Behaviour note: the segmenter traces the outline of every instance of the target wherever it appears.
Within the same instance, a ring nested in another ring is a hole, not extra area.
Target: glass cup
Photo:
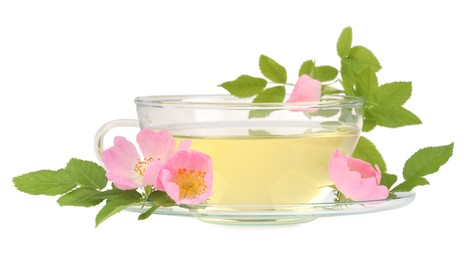
[[[112,121],[101,127],[96,136],[95,145],[98,158],[100,159],[105,135],[112,128],[124,126],[169,130],[178,142],[187,139],[192,141],[191,149],[207,154],[211,157],[213,165],[213,195],[204,203],[211,204],[291,204],[312,202],[321,192],[322,188],[332,184],[329,178],[327,168],[331,156],[336,149],[340,149],[347,155],[352,154],[360,135],[363,118],[363,100],[357,97],[341,96],[323,96],[320,102],[284,103],[252,103],[252,99],[240,99],[227,95],[185,95],[183,96],[152,96],[136,97],[135,102],[137,109],[138,119],[121,119]]]

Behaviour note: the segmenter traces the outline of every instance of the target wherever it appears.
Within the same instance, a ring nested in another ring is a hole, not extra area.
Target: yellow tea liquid
[[[276,136],[271,135],[224,137],[176,137],[177,141],[188,139],[192,140],[192,149],[209,155],[213,163],[213,194],[207,202],[225,204],[262,204],[285,203],[303,203],[307,202],[318,194],[321,187],[331,184],[327,170],[329,161],[333,152],[338,148],[346,154],[352,153],[359,137],[359,131],[343,128],[298,135]]]

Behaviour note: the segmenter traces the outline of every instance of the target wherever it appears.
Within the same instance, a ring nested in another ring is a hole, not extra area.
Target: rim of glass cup
[[[251,98],[238,98],[234,96],[226,94],[217,95],[205,94],[196,94],[194,95],[171,95],[149,96],[142,96],[136,97],[134,101],[137,106],[158,107],[174,108],[177,107],[181,108],[230,109],[265,109],[288,110],[293,109],[297,110],[302,109],[326,108],[357,107],[362,107],[364,103],[363,97],[342,95],[324,95],[319,102],[298,102],[252,103],[253,99]],[[287,95],[285,99],[286,100],[290,97]]]

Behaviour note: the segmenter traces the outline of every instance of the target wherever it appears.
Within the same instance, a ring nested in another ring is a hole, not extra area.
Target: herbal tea
[[[348,128],[341,128],[320,131],[299,135],[266,135],[264,131],[251,132],[250,136],[210,137],[200,137],[184,136],[176,138],[178,142],[185,139],[192,140],[192,149],[208,154],[212,158],[214,175],[213,182],[213,194],[207,202],[225,204],[261,204],[284,203],[303,203],[307,202],[318,194],[321,187],[331,184],[327,171],[328,163],[333,152],[338,148],[347,154],[351,154],[359,137],[359,131]]]

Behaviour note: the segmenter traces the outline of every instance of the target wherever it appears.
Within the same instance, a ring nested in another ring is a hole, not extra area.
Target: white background
[[[202,1],[62,1],[17,1],[0,2],[0,160],[1,164],[0,179],[0,259],[173,259],[195,259],[306,258],[381,259],[423,257],[450,259],[462,257],[462,220],[463,150],[462,103],[463,17],[457,1]],[[117,215],[95,229],[94,218],[99,208],[88,209],[58,206],[53,197],[26,195],[15,190],[10,179],[14,176],[41,169],[57,169],[64,166],[71,156],[95,161],[92,137],[100,125],[114,118],[136,118],[133,97],[144,95],[203,93],[226,93],[216,85],[245,73],[259,75],[257,63],[260,54],[269,55],[287,67],[290,80],[295,81],[300,64],[307,59],[315,59],[320,64],[339,65],[335,44],[339,34],[345,26],[353,26],[354,44],[365,45],[377,55],[384,68],[379,75],[380,83],[395,81],[413,81],[413,96],[406,106],[423,120],[424,125],[397,129],[375,129],[369,136],[383,153],[391,172],[400,174],[405,159],[423,146],[442,145],[455,141],[455,154],[437,175],[429,178],[432,185],[418,188],[416,200],[408,207],[382,213],[321,219],[302,225],[270,227],[237,227],[210,225],[191,218],[155,216],[146,221],[136,221],[137,215],[125,212]]]

